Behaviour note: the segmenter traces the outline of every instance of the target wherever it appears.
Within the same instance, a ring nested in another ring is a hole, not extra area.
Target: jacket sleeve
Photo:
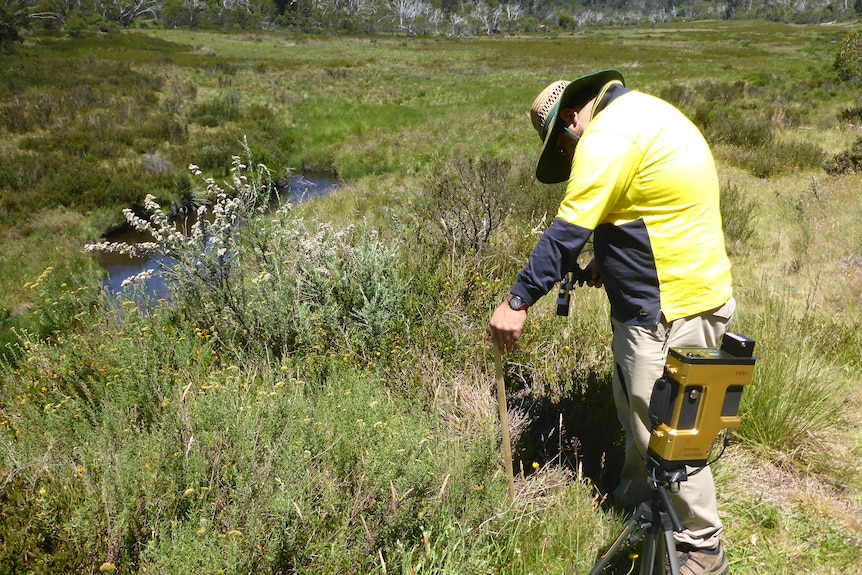
[[[575,268],[578,256],[593,231],[566,222],[557,218],[552,223],[537,243],[526,265],[519,274],[516,282],[510,291],[512,294],[520,296],[526,304],[533,305],[538,299],[547,294],[564,275]]]

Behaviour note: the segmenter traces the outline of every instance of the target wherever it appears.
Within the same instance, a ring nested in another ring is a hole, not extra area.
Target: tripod
[[[687,480],[686,468],[670,470],[664,469],[652,460],[647,463],[649,470],[649,482],[653,493],[650,501],[642,503],[635,512],[613,544],[600,558],[589,575],[598,575],[625,543],[635,543],[643,539],[639,575],[665,575],[665,557],[672,575],[680,575],[680,570],[673,533],[682,531],[682,526],[670,502],[668,491],[677,492],[679,482]]]

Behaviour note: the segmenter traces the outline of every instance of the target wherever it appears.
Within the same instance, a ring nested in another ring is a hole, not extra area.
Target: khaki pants
[[[614,492],[617,499],[625,505],[636,505],[651,498],[645,463],[650,435],[648,408],[655,381],[662,376],[668,349],[677,346],[713,347],[719,345],[735,310],[735,302],[732,297],[723,307],[702,314],[651,327],[629,326],[612,319],[613,333],[612,348],[616,366],[613,383],[613,393],[619,419],[626,432],[625,462],[621,475],[621,486]],[[683,532],[674,535],[678,543],[684,543],[700,548],[712,548],[716,546],[723,528],[718,515],[714,482],[708,467],[680,483],[680,493],[671,495],[671,502],[684,528]]]

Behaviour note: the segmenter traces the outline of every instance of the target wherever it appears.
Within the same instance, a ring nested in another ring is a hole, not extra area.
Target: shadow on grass
[[[618,421],[613,402],[610,373],[589,372],[584,376],[572,379],[567,392],[558,398],[526,396],[521,402],[530,420],[514,447],[514,469],[528,476],[534,472],[534,462],[540,467],[555,462],[588,479],[602,496],[608,493],[618,484],[624,456],[624,433]]]
[[[527,413],[529,422],[514,446],[514,466],[517,473],[522,471],[527,476],[535,472],[534,463],[540,468],[546,464],[560,465],[569,470],[577,477],[582,477],[591,483],[602,508],[623,523],[632,511],[615,508],[606,497],[617,486],[623,462],[625,433],[618,421],[612,395],[612,377],[610,373],[590,372],[586,374],[573,374],[567,392],[558,398],[525,396],[521,400],[522,407]],[[620,575],[631,573],[633,568],[633,556],[641,552],[625,543],[608,561],[601,573],[605,575]],[[614,544],[612,538],[600,544],[600,553],[605,553]],[[595,558],[596,565],[601,559],[598,554]]]

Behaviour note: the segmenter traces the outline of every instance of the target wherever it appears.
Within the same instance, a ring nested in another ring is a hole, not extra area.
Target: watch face
[[[518,295],[513,295],[509,301],[509,305],[513,310],[520,311],[524,307],[522,299]]]

